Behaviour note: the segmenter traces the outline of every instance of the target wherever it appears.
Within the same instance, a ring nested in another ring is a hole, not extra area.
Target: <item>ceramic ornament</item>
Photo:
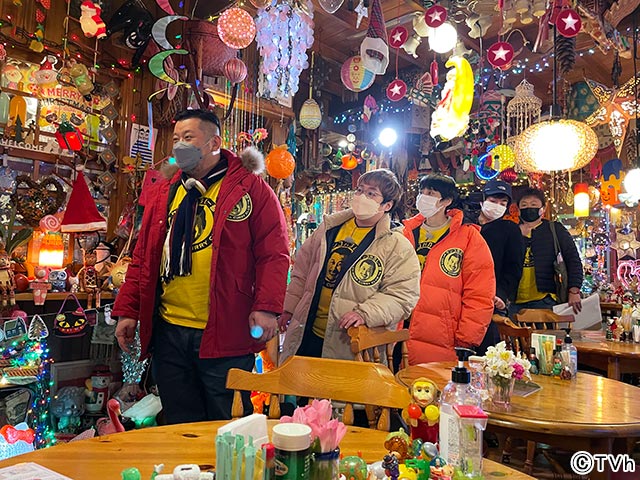
[[[447,19],[447,11],[443,6],[439,5],[432,5],[425,13],[425,22],[428,26],[432,28],[436,28],[442,25]]]
[[[487,58],[489,62],[493,67],[503,69],[503,70],[509,67],[514,57],[514,48],[507,42],[495,42],[487,51]]]
[[[396,102],[402,99],[406,94],[407,90],[407,86],[405,82],[397,78],[391,82],[388,86],[386,90],[386,94],[389,100]]]
[[[382,75],[385,73],[389,63],[389,49],[387,43],[387,33],[382,8],[379,0],[372,0],[371,9],[368,28],[366,36],[360,46],[360,55],[366,68],[377,75]]]
[[[568,8],[561,11],[557,16],[555,24],[560,34],[565,37],[571,38],[577,36],[581,29],[582,23],[579,15],[575,10]]]
[[[398,25],[390,32],[389,37],[389,45],[393,48],[397,49],[402,48],[409,36],[407,29],[404,26]]]

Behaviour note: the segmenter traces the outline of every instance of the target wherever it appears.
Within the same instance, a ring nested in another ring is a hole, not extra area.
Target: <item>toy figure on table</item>
[[[81,425],[81,417],[84,412],[84,388],[80,387],[62,387],[51,401],[51,413],[58,418],[57,431],[60,433],[68,433],[75,434]]]
[[[9,256],[5,249],[3,247],[0,251],[0,289],[2,293],[2,306],[13,305],[15,305],[15,292],[16,286]]]
[[[439,409],[437,405],[440,393],[435,383],[429,379],[421,377],[415,380],[411,385],[410,392],[413,401],[402,413],[404,419],[410,426],[412,439],[421,439],[422,441],[435,443],[438,441],[439,423]]]
[[[403,461],[410,457],[411,441],[409,437],[402,428],[398,431],[389,433],[385,440],[384,447],[389,453],[396,457],[399,461]]]
[[[80,292],[83,292],[87,293],[87,309],[93,308],[92,306],[94,295],[96,308],[100,308],[100,281],[98,273],[95,267],[96,261],[96,253],[84,251],[83,260],[84,265],[79,273],[79,278]]]

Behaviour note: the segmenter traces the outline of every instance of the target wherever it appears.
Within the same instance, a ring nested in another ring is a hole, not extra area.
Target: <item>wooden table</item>
[[[120,473],[123,469],[134,466],[141,471],[143,480],[150,478],[154,464],[165,463],[165,473],[171,473],[174,467],[180,464],[198,464],[202,470],[211,470],[215,463],[215,444],[214,439],[218,428],[228,422],[201,422],[144,429],[105,436],[87,440],[58,445],[51,448],[37,451],[0,462],[0,468],[23,462],[34,462],[77,480],[98,479],[116,480],[120,478]],[[341,452],[346,456],[360,454],[369,463],[381,460],[385,452],[383,445],[387,432],[349,426],[347,433],[341,444]],[[529,480],[533,478],[517,471],[486,459],[483,464],[483,471],[486,479]],[[276,421],[269,421],[271,428]]]
[[[599,376],[579,373],[575,381],[562,380],[543,375],[534,375],[532,380],[543,388],[527,397],[513,397],[510,410],[499,411],[490,406],[486,408],[489,413],[489,430],[577,451],[585,450],[591,453],[614,453],[614,440],[622,452],[626,454],[626,439],[640,438],[640,388]],[[409,386],[417,377],[428,377],[442,387],[449,381],[453,362],[437,362],[408,367],[397,374],[398,381]],[[606,475],[592,473],[591,479],[610,478]]]

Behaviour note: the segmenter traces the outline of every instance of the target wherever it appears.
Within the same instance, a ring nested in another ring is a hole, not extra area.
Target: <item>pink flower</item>
[[[516,363],[513,364],[513,377],[519,380],[523,378],[524,371],[524,367],[520,364],[516,362]]]
[[[336,419],[331,419],[332,413],[332,406],[330,400],[313,400],[311,404],[304,407],[297,407],[292,416],[284,416],[280,418],[281,423],[301,423],[309,426],[312,430],[312,442],[318,439],[321,452],[329,452],[335,450],[346,433],[346,427],[343,423]]]

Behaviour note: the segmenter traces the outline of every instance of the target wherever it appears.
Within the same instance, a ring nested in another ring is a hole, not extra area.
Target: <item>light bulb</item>
[[[635,198],[640,198],[640,168],[635,168],[626,173],[623,181],[623,185],[627,194],[629,194]]]
[[[383,129],[380,133],[378,138],[381,144],[386,147],[391,147],[397,140],[397,133],[393,128],[388,127]]]
[[[437,53],[445,53],[451,51],[455,46],[457,42],[457,33],[455,27],[449,23],[446,22],[436,28],[431,28],[429,36],[429,45],[431,49]]]

